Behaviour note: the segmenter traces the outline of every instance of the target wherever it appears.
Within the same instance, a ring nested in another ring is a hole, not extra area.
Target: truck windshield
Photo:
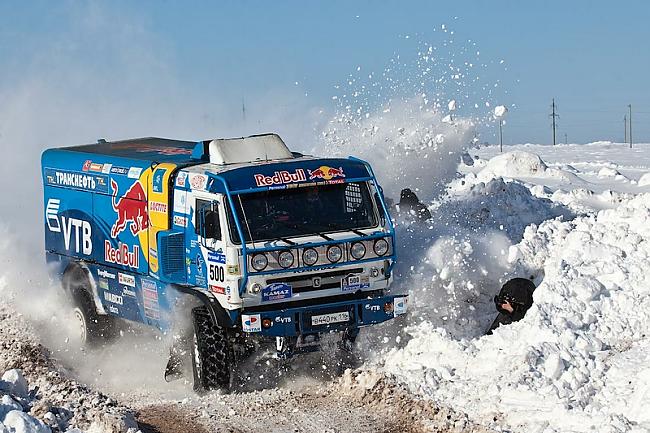
[[[238,219],[247,242],[252,240],[261,241],[346,230],[375,227],[377,223],[377,214],[366,182],[354,182],[258,192],[240,195],[233,198]],[[240,243],[232,213],[229,212],[228,219],[233,242]]]

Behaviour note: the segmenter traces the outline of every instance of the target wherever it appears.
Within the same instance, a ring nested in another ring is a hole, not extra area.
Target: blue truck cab
[[[190,350],[196,389],[226,388],[232,383],[233,368],[250,339],[274,339],[280,357],[317,345],[319,334],[338,332],[351,343],[361,327],[384,322],[407,312],[407,296],[390,293],[395,256],[394,228],[380,188],[369,164],[356,158],[318,158],[291,152],[277,134],[267,134],[242,138],[209,140],[196,142],[151,138],[109,142],[45,150],[42,156],[46,258],[73,299],[83,341],[90,345],[109,337],[115,318],[139,322],[170,332],[175,328],[181,305],[190,304],[191,328],[185,340]]]

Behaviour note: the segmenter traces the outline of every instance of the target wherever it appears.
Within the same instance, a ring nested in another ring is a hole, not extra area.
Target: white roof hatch
[[[221,139],[216,139],[209,142],[208,147],[210,162],[216,164],[220,165],[272,160],[292,159],[294,156],[280,137],[276,134],[265,134],[239,138]]]

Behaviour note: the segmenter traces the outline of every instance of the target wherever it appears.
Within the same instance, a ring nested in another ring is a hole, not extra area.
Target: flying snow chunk
[[[494,115],[496,118],[500,118],[504,117],[508,110],[506,109],[508,108],[502,105],[499,105],[494,108]]]
[[[455,111],[457,108],[457,104],[456,100],[450,100],[448,104],[448,107],[449,111]]]

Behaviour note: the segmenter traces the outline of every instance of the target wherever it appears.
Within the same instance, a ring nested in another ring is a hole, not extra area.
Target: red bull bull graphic
[[[147,208],[146,194],[140,181],[136,181],[121,198],[117,199],[118,191],[118,186],[116,182],[111,179],[111,187],[113,191],[112,198],[112,204],[113,210],[118,213],[118,217],[111,229],[111,237],[116,238],[130,223],[130,228],[131,232],[134,236],[149,227],[149,220]]]
[[[290,183],[303,182],[307,180],[306,175],[304,169],[298,169],[292,173],[286,170],[280,171],[276,171],[273,176],[269,176],[261,174],[255,174],[254,176],[256,184],[259,187],[279,185],[289,184]]]
[[[309,179],[312,180],[321,179],[329,181],[335,178],[346,178],[342,167],[337,168],[326,166],[322,166],[315,170],[309,170]]]

